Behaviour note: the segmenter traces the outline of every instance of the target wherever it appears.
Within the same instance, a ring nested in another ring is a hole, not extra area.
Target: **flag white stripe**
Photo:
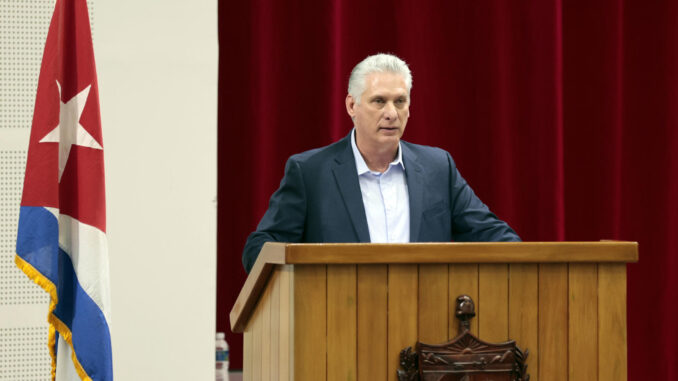
[[[81,380],[75,368],[75,366],[72,360],[72,350],[69,344],[59,334],[58,344],[56,374],[55,381],[79,381]]]
[[[60,213],[59,218],[59,245],[70,257],[79,282],[82,288],[92,299],[102,311],[110,329],[111,323],[110,315],[111,311],[108,250],[106,234],[97,228],[87,224],[82,223],[76,219]],[[86,255],[80,255],[81,251]]]

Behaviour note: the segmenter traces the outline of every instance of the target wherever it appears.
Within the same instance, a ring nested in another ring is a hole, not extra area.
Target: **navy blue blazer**
[[[285,173],[279,188],[271,197],[268,209],[255,231],[249,235],[243,253],[243,264],[248,274],[264,243],[270,241],[295,243],[348,242],[370,242],[368,226],[349,135],[331,145],[291,156],[286,164]],[[410,208],[410,238],[412,242],[487,241],[520,241],[518,235],[504,222],[498,219],[474,193],[458,171],[450,154],[441,149],[401,141]]]

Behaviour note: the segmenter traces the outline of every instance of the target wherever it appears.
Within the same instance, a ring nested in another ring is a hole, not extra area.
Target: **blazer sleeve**
[[[520,237],[516,233],[507,223],[497,218],[489,209],[475,194],[464,178],[460,174],[452,158],[448,152],[447,157],[450,170],[450,194],[452,221],[452,236],[454,241],[463,242],[470,242],[521,241]]]
[[[292,156],[287,162],[285,168],[285,173],[278,190],[271,196],[268,209],[254,232],[250,234],[244,247],[242,260],[245,270],[249,273],[257,258],[265,242],[300,242],[303,236],[306,216],[307,204],[303,175],[300,165]]]

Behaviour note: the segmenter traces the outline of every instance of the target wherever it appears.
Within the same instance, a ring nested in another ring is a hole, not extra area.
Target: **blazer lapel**
[[[400,143],[403,150],[403,159],[405,167],[405,171],[408,188],[410,216],[410,242],[418,242],[422,215],[424,187],[424,172],[422,166],[417,162],[417,157],[409,148],[404,141]]]
[[[343,140],[346,142],[346,147],[335,159],[335,164],[332,169],[336,181],[341,194],[345,206],[347,210],[356,233],[360,242],[370,243],[369,231],[365,212],[354,158],[350,142],[350,135]]]

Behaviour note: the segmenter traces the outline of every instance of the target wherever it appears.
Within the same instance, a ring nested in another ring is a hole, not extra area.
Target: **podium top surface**
[[[264,260],[277,264],[375,264],[404,263],[537,263],[582,262],[594,263],[601,262],[636,262],[638,258],[637,242],[603,241],[601,242],[499,242],[459,243],[417,243],[395,244],[334,243],[297,244],[270,242],[265,244],[260,254]]]
[[[241,332],[272,270],[275,265],[338,264],[413,264],[478,263],[597,263],[614,262],[625,263],[638,261],[638,242],[612,241],[600,242],[521,242],[435,243],[380,244],[360,243],[332,243],[296,244],[269,242],[264,245],[230,313],[231,326],[234,332]]]

